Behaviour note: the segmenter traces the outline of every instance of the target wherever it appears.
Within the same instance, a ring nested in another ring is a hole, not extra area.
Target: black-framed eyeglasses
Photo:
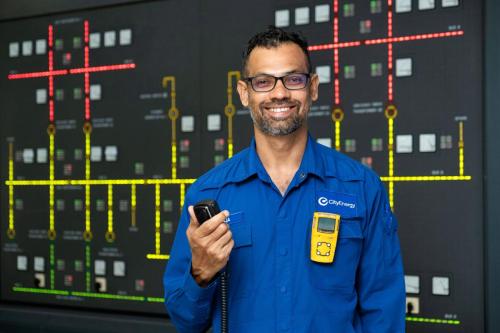
[[[268,92],[274,89],[278,80],[281,80],[284,86],[289,90],[298,90],[302,89],[306,87],[311,75],[310,73],[292,73],[280,77],[276,77],[271,75],[260,75],[252,77],[244,78],[245,81],[250,82],[253,90],[257,92]]]

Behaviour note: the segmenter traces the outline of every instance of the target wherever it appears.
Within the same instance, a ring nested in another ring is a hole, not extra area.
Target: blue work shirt
[[[317,143],[309,136],[301,164],[284,195],[280,193],[260,161],[253,140],[251,146],[203,175],[189,188],[164,277],[165,304],[173,322],[180,332],[202,332],[212,325],[215,332],[220,332],[220,303],[217,279],[204,289],[197,285],[191,274],[191,251],[186,235],[189,219],[187,207],[205,199],[216,199],[221,208],[231,212],[228,221],[235,243],[227,267],[229,278],[229,332],[278,332],[399,333],[405,331],[405,289],[396,220],[391,211],[383,185],[375,173],[350,158]],[[340,214],[340,229],[333,263],[324,264],[311,261],[311,230],[314,211]]]

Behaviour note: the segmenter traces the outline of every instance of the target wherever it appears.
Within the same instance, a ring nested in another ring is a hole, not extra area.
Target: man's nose
[[[274,88],[270,93],[271,94],[271,98],[276,99],[280,99],[287,98],[290,96],[290,92],[284,85],[282,80],[277,80],[276,84]]]

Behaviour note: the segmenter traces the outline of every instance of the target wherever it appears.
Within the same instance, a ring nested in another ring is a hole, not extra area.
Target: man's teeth
[[[278,108],[270,108],[270,111],[273,112],[277,113],[282,112],[286,112],[290,110],[290,107],[280,107]]]

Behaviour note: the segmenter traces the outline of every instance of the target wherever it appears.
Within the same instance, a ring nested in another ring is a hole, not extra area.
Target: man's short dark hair
[[[300,34],[296,32],[289,32],[271,25],[266,31],[257,34],[248,41],[246,50],[243,53],[243,61],[242,68],[244,76],[247,76],[246,68],[249,56],[253,49],[257,47],[274,48],[286,43],[293,43],[299,46],[305,54],[307,61],[307,66],[309,74],[312,70],[312,67],[310,57],[308,50],[308,44],[305,38]]]

